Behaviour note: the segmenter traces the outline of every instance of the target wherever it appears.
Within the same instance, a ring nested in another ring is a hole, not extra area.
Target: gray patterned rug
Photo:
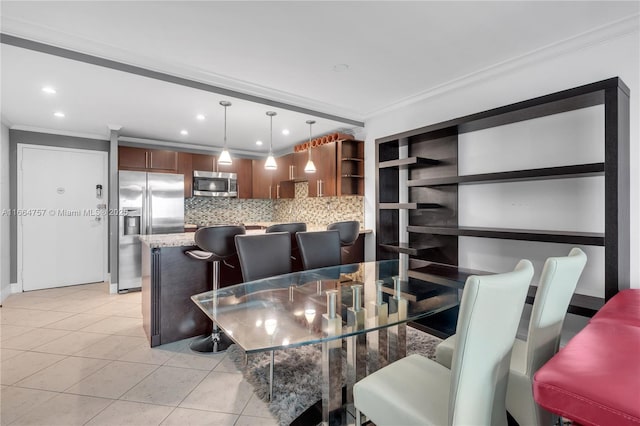
[[[305,410],[321,399],[321,368],[320,364],[321,358],[320,345],[309,345],[301,347],[277,351],[275,353],[274,382],[274,398],[269,404],[269,408],[281,425],[288,425]],[[268,401],[269,353],[261,353],[249,355],[245,366],[245,353],[236,345],[231,345],[227,351],[229,357],[243,373],[247,381],[252,384],[257,395],[264,401]],[[436,347],[440,339],[407,326],[407,354],[419,353],[430,358],[434,357]]]

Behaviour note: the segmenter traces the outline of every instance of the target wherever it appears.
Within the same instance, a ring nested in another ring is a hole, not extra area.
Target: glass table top
[[[329,267],[287,274],[230,286],[192,296],[197,306],[223,329],[227,335],[248,353],[312,344],[359,334],[419,319],[459,305],[460,290],[439,284],[422,283],[419,295],[413,294],[408,284],[407,271],[397,259]],[[336,332],[324,326],[329,318],[342,318],[342,328]],[[363,322],[353,318],[363,318]]]

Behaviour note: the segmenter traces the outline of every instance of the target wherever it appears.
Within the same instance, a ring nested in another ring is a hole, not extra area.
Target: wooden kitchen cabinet
[[[188,198],[192,197],[193,172],[192,161],[192,154],[188,153],[180,152],[178,154],[178,164],[177,173],[184,175],[184,197]]]
[[[252,174],[253,162],[251,159],[241,158],[232,158],[232,165],[225,165],[217,164],[217,172],[237,173],[238,198],[243,199],[247,199],[252,198]]]
[[[292,166],[292,179],[295,181],[307,181],[309,176],[304,170],[306,166],[308,159],[308,151],[300,151],[293,154],[294,158]]]
[[[142,170],[146,169],[147,165],[147,158],[148,154],[146,149],[129,147],[119,146],[118,149],[118,168],[121,170],[133,169],[134,170]]]
[[[337,148],[335,143],[328,143],[312,149],[312,159],[316,167],[316,172],[312,174],[307,174],[309,185],[309,197],[336,196],[336,161],[337,163],[336,152]]]
[[[264,167],[265,159],[260,159],[258,160],[251,160],[252,166],[252,198],[257,199],[272,199],[272,179],[275,171],[265,169]]]
[[[212,172],[216,171],[216,156],[212,155],[198,154],[192,154],[192,170],[197,171],[203,171]]]
[[[118,166],[120,170],[131,170],[146,171],[176,173],[178,164],[177,153],[173,151],[139,148],[121,146],[118,149],[118,157],[119,161]]]
[[[129,170],[157,172],[176,173],[178,166],[178,157],[177,152],[172,151],[129,147],[123,146],[118,146],[118,170]]]
[[[279,199],[294,198],[295,194],[295,187],[294,183],[291,179],[291,175],[292,171],[291,166],[293,165],[294,155],[293,153],[276,158],[277,170],[273,171],[272,186],[272,198]]]

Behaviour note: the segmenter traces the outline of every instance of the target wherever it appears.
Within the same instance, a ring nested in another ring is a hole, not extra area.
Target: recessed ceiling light
[[[334,64],[333,71],[336,72],[343,72],[348,70],[349,69],[349,65],[347,64],[336,64],[335,66]]]
[[[44,86],[42,89],[42,91],[48,94],[56,94],[56,92],[55,88],[48,86]]]
[[[188,135],[188,131],[184,129],[180,131],[180,134],[184,136],[187,136]]]
[[[196,119],[202,121],[203,119],[204,121],[206,117],[204,117],[206,116],[202,114],[198,114],[196,117]]]
[[[58,111],[54,113],[54,116],[61,118],[64,118],[65,116],[64,112]]]
[[[283,129],[282,132],[283,135],[289,135],[290,131],[287,129]]]
[[[263,143],[261,140],[257,140],[259,141],[256,141],[256,145],[260,146],[264,144]]]

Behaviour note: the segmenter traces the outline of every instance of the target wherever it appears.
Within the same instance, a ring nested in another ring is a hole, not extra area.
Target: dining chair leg
[[[270,362],[269,383],[269,401],[273,401],[273,392],[274,372],[274,352],[272,349],[271,353],[270,358]]]

